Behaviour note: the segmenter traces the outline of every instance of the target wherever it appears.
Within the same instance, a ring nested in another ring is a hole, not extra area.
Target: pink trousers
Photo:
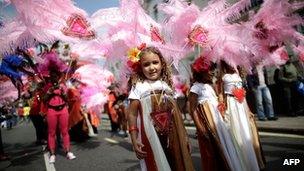
[[[68,110],[66,107],[61,110],[62,111],[56,111],[52,109],[48,109],[47,115],[48,131],[48,142],[49,150],[53,153],[55,152],[56,142],[56,132],[57,126],[59,123],[59,127],[63,141],[63,144],[64,150],[69,151],[70,149],[70,138],[68,132],[68,121],[69,113],[68,115]]]

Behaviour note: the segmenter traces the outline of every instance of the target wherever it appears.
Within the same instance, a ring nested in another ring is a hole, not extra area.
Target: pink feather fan
[[[254,57],[252,60],[259,60],[268,58],[272,58],[273,55],[272,52],[283,45],[284,42],[288,42],[293,44],[299,41],[304,40],[302,35],[297,32],[293,27],[299,24],[303,23],[303,19],[292,14],[292,9],[293,5],[289,4],[287,0],[269,0],[264,2],[258,12],[251,17],[250,20],[242,25],[243,28],[239,30],[239,35],[246,43],[250,47]],[[282,63],[279,59],[277,64],[275,60],[265,60],[270,65],[269,61],[273,61],[273,65],[278,65]]]
[[[76,70],[75,74],[80,81],[86,85],[81,89],[82,95],[81,94],[82,99],[82,103],[86,105],[89,108],[96,106],[103,106],[104,103],[106,103],[107,99],[108,90],[107,89],[114,81],[114,77],[112,73],[107,70],[101,68],[97,65],[92,64],[88,64],[81,67]]]
[[[69,0],[43,0],[39,1],[35,0],[25,0],[21,1],[17,0],[11,0],[12,6],[13,4],[17,12],[16,19],[10,23],[5,24],[4,28],[0,32],[1,37],[4,40],[10,40],[8,43],[0,41],[1,48],[0,52],[9,51],[8,44],[14,49],[19,46],[22,47],[24,46],[24,42],[31,43],[29,47],[34,45],[33,41],[35,40],[40,42],[47,43],[51,42],[55,40],[61,40],[67,42],[78,42],[79,39],[72,37],[64,35],[61,30],[67,25],[67,21],[71,15],[76,14],[81,15],[85,17],[87,16],[86,12],[74,6],[73,2]],[[17,27],[12,28],[13,24]]]
[[[154,46],[159,45],[163,43],[159,31],[162,27],[156,22],[148,15],[146,14],[144,10],[137,1],[133,1],[121,0],[120,7],[119,9],[121,14],[123,14],[121,20],[118,19],[116,23],[112,24],[109,30],[108,35],[102,42],[110,42],[110,46],[107,46],[108,52],[106,56],[107,62],[107,66],[111,67],[112,72],[115,74],[116,78],[120,80],[120,84],[125,90],[127,83],[127,77],[131,74],[132,70],[127,66],[127,53],[129,49],[136,47],[143,43]],[[103,44],[106,45],[106,43]]]
[[[250,60],[251,54],[250,49],[240,37],[236,34],[235,25],[237,24],[230,24],[225,21],[227,16],[223,11],[225,11],[225,8],[221,11],[212,13],[207,10],[201,12],[199,17],[193,25],[193,29],[198,25],[202,27],[207,33],[205,42],[201,47],[202,51],[202,55],[206,57],[211,61],[216,61],[223,60],[233,66],[240,65],[246,68],[250,69]],[[214,4],[209,4],[211,7],[207,7],[207,9],[212,7]],[[229,6],[226,6],[226,9],[229,9]]]
[[[276,55],[272,53],[276,46],[280,47],[284,41],[298,42],[299,40],[303,40],[303,36],[296,32],[292,27],[303,22],[300,18],[291,15],[293,5],[291,5],[285,0],[282,1],[274,0],[265,1],[258,13],[254,15],[249,22],[239,24],[235,23],[235,24],[228,23],[228,20],[240,18],[241,11],[247,9],[251,3],[249,0],[242,0],[232,5],[231,5],[224,0],[218,0],[210,1],[207,6],[200,12],[194,21],[186,17],[186,22],[179,18],[179,16],[186,16],[188,10],[192,6],[186,6],[184,3],[184,8],[177,7],[183,5],[183,4],[177,0],[173,0],[168,6],[163,7],[165,13],[167,13],[169,18],[166,23],[169,33],[173,39],[174,45],[180,46],[182,42],[189,45],[198,45],[201,49],[200,54],[214,61],[224,60],[232,66],[240,65],[250,70],[252,63],[268,56],[270,59],[265,63],[269,63],[276,60],[271,60]],[[177,6],[175,12],[172,5]],[[196,16],[196,13],[192,13],[192,17]],[[179,29],[174,29],[177,25]],[[278,59],[278,64],[281,63]],[[262,38],[266,36],[268,38]]]
[[[197,6],[193,5],[188,6],[188,5],[179,1],[171,1],[171,3],[167,4],[161,4],[160,8],[167,16],[166,21],[165,19],[164,35],[166,35],[165,39],[166,43],[171,45],[171,49],[180,49],[182,53],[176,53],[176,55],[172,57],[174,61],[178,61],[192,51],[193,51],[193,47],[189,46],[188,45],[188,38],[187,38],[191,30],[192,25],[197,19],[199,14],[199,10]]]
[[[229,7],[227,2],[223,0],[215,1],[210,1],[207,6],[201,11],[193,4],[189,6],[187,4],[183,3],[178,0],[174,0],[169,4],[162,6],[163,11],[168,15],[168,19],[166,21],[166,27],[169,37],[168,41],[178,48],[183,49],[187,52],[183,54],[182,58],[186,56],[189,52],[194,51],[194,46],[198,46],[200,50],[197,55],[198,56],[202,55],[213,61],[225,60],[228,63],[234,66],[237,65],[241,65],[250,68],[250,64],[249,57],[251,54],[248,47],[243,42],[235,32],[234,26],[226,22],[226,17],[230,15],[223,13]]]

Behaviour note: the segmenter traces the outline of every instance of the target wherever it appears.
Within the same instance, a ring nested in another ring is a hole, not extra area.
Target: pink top
[[[55,96],[51,98],[48,104],[54,106],[58,106],[63,104],[66,103],[60,96]],[[64,84],[60,84],[60,86],[61,89],[59,89],[54,90],[53,94],[54,93],[59,95],[61,94],[61,90],[62,88],[63,90],[63,92],[66,93],[66,89],[67,89],[65,85]],[[51,89],[51,85],[47,85],[46,87],[47,91],[50,87]]]

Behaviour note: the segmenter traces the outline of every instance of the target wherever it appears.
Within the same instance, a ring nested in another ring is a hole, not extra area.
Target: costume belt
[[[49,104],[48,103],[48,107],[56,111],[61,111],[66,105],[66,103],[64,103],[64,104],[53,106]]]

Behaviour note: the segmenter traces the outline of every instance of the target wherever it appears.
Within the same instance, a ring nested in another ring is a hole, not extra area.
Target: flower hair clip
[[[138,68],[138,63],[140,59],[140,54],[142,50],[147,46],[145,45],[147,44],[143,43],[139,46],[134,48],[129,49],[127,53],[128,61],[127,63],[129,67],[133,69],[135,72]]]
[[[211,65],[209,60],[207,60],[207,58],[203,56],[200,56],[200,57],[196,59],[194,63],[192,65],[193,70],[197,72],[204,71],[208,71],[210,67],[210,65]]]

